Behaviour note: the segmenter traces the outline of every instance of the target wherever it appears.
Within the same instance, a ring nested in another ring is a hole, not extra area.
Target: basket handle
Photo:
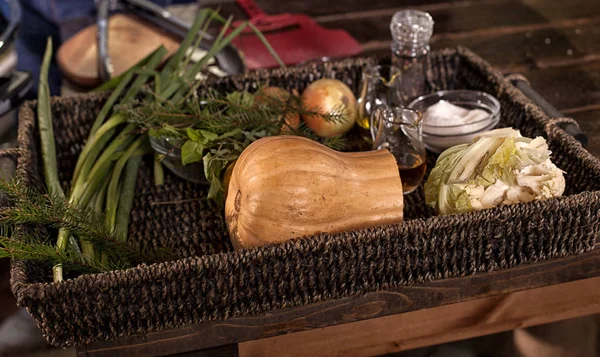
[[[529,85],[529,81],[522,75],[518,74],[509,74],[504,77],[507,79],[524,94],[544,111],[551,119],[550,123],[555,124],[566,124],[561,128],[566,132],[580,142],[584,148],[588,145],[588,137],[581,131],[577,122],[571,118],[567,118],[548,102]]]
[[[20,149],[13,147],[8,143],[4,143],[0,145],[0,171],[2,178],[8,182],[12,182],[16,174],[16,160],[20,153]],[[0,191],[0,207],[7,207],[10,203],[9,199],[5,193]]]

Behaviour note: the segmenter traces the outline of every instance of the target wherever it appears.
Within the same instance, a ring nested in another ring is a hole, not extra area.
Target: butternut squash
[[[248,146],[237,160],[230,179],[225,207],[226,221],[232,244],[237,249],[259,246],[322,233],[337,233],[377,225],[397,223],[403,221],[403,190],[396,161],[391,153],[385,149],[374,151],[346,153],[338,152],[312,140],[294,136],[274,136],[260,139]]]

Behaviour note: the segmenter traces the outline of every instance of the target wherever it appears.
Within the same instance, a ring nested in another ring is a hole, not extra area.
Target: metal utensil
[[[97,45],[98,49],[97,53],[98,59],[98,75],[102,82],[108,81],[112,76],[114,69],[108,51],[108,20],[110,8],[110,0],[101,0],[96,2],[97,14]]]

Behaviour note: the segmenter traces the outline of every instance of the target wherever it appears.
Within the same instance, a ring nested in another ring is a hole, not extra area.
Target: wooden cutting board
[[[149,54],[162,44],[168,51],[168,57],[178,49],[180,43],[178,39],[158,28],[132,15],[127,14],[114,14],[109,19],[108,42],[109,52],[114,68],[113,76],[117,76],[130,68]],[[69,39],[61,45],[57,53],[57,61],[65,77],[76,85],[87,88],[101,84],[98,72],[97,45],[96,40],[96,24],[87,27]]]

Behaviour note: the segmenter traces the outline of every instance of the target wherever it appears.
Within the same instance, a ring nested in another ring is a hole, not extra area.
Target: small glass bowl
[[[427,148],[431,151],[439,153],[450,147],[470,142],[477,134],[494,129],[499,124],[501,107],[498,100],[494,97],[485,92],[470,90],[444,90],[419,97],[411,102],[408,107],[423,113],[423,139]],[[428,124],[427,115],[427,109],[431,106],[441,101],[445,101],[468,110],[479,109],[489,114],[485,117],[469,123],[456,125],[436,125]]]
[[[185,165],[182,164],[181,157],[180,140],[166,137],[156,137],[150,136],[150,143],[155,152],[164,156],[161,162],[172,172],[176,175],[188,181],[196,183],[208,185],[209,183],[205,178],[203,162],[201,161],[196,162]]]

